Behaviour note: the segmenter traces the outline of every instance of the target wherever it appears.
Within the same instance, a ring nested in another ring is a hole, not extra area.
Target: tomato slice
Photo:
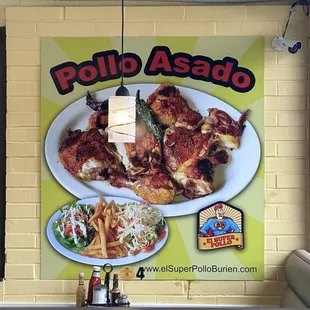
[[[125,228],[122,222],[123,221],[118,221],[118,226],[121,228]]]
[[[80,236],[84,235],[83,234],[83,231],[78,227],[75,228],[75,233]]]
[[[158,238],[155,242],[157,243],[164,239],[164,238],[166,234],[166,231],[163,227],[160,231],[159,237]]]
[[[151,252],[154,248],[156,246],[152,245],[148,245],[150,246],[145,247],[142,251],[146,253]]]
[[[66,228],[64,232],[65,237],[66,236],[70,236],[72,233],[72,227],[70,226]]]

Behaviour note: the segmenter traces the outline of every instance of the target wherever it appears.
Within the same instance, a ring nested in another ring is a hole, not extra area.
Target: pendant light
[[[121,46],[121,83],[120,87],[116,91],[115,96],[110,96],[109,99],[108,125],[107,129],[108,133],[108,142],[115,143],[135,143],[136,121],[136,99],[134,96],[130,96],[128,89],[124,85],[123,81],[124,77],[124,11],[124,0],[122,0],[122,15]]]

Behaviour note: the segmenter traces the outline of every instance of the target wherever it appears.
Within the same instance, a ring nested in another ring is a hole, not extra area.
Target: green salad
[[[71,251],[78,253],[86,247],[91,243],[95,236],[95,230],[93,226],[89,225],[89,220],[95,212],[93,205],[78,204],[74,202],[69,204],[61,209],[61,214],[58,220],[53,223],[53,231],[56,238],[59,243],[66,248]]]

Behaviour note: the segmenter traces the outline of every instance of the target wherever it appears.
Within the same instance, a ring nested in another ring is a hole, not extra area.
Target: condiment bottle
[[[101,284],[100,267],[96,266],[93,267],[93,272],[91,277],[89,281],[88,292],[87,302],[89,305],[93,303],[93,290],[94,286]]]
[[[76,293],[76,308],[85,307],[85,303],[86,291],[84,284],[84,273],[80,273],[79,276],[79,284]]]
[[[113,287],[111,291],[111,300],[112,304],[116,303],[120,295],[120,290],[118,286],[118,274],[114,274],[113,277]]]
[[[94,286],[93,291],[93,304],[98,304],[96,305],[102,304],[106,304],[107,302],[107,287],[105,285],[101,284],[99,285]]]
[[[128,305],[129,304],[128,301],[128,295],[124,294],[122,294],[119,296],[118,303],[120,307],[124,307]]]

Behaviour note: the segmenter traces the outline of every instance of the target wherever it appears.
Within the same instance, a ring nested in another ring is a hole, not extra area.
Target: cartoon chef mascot
[[[227,217],[224,216],[225,210],[224,212],[222,204],[217,204],[214,208],[215,213],[215,217],[209,218],[200,229],[200,234],[205,237],[216,236],[231,233],[236,233],[240,232],[240,230],[238,226],[231,218]]]

